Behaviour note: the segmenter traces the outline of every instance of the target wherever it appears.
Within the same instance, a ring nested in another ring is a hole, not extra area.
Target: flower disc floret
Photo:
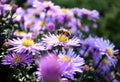
[[[68,41],[68,37],[62,34],[60,34],[56,36],[57,38],[60,42],[64,42]]]
[[[13,58],[13,62],[15,63],[19,63],[21,61],[21,57],[19,56],[17,56]]]
[[[108,60],[105,58],[103,58],[102,61],[103,64],[106,65],[108,64]]]
[[[66,55],[62,57],[61,56],[60,61],[66,62],[70,62],[71,60],[71,58]]]
[[[22,45],[25,46],[32,46],[34,43],[34,41],[29,39],[22,39]]]
[[[111,57],[113,56],[113,50],[110,48],[106,48],[105,52]]]

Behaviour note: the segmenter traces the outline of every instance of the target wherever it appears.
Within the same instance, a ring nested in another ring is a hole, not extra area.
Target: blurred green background
[[[120,0],[52,0],[52,3],[53,1],[56,5],[60,5],[61,7],[70,8],[77,7],[82,8],[86,8],[91,10],[95,9],[100,13],[100,17],[98,21],[97,20],[98,24],[98,29],[94,30],[92,33],[92,35],[96,35],[100,37],[105,37],[103,38],[108,39],[117,46],[115,47],[119,49],[120,49],[120,42],[119,44],[120,38]]]

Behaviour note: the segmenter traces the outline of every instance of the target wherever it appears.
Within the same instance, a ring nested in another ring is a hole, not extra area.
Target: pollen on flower
[[[57,35],[57,39],[61,42],[66,42],[68,39],[68,37],[62,34],[58,34],[60,35]]]
[[[78,26],[82,26],[80,22],[77,22],[77,24]]]
[[[32,14],[31,13],[30,18],[34,18],[36,17]]]
[[[8,7],[11,11],[12,7],[10,4]]]
[[[39,23],[40,27],[41,26],[45,24],[45,21],[40,20]]]
[[[64,56],[60,58],[60,61],[66,62],[70,62],[71,60],[71,58],[67,56]]]
[[[64,8],[60,10],[64,13],[66,13],[70,10]]]
[[[113,56],[113,52],[111,48],[106,48],[105,52],[110,56],[112,57]]]
[[[106,58],[104,58],[103,57],[102,62],[105,66],[106,64],[107,66],[108,62]]]
[[[15,31],[15,35],[20,36],[26,34],[24,31]]]
[[[19,63],[21,61],[21,57],[19,56],[17,56],[13,58],[13,62],[15,63]]]
[[[23,39],[22,41],[22,45],[27,46],[32,46],[34,43],[34,41],[29,39]]]
[[[44,4],[46,5],[49,4],[49,1],[44,1],[43,5]]]
[[[36,8],[35,12],[36,10],[36,13],[40,13],[40,9]]]

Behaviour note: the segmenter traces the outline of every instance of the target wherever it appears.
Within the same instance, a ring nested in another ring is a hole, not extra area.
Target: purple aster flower
[[[75,72],[73,69],[73,67],[71,63],[65,62],[61,62],[61,66],[62,70],[61,68],[62,72],[61,77],[64,77],[74,80],[74,76]]]
[[[8,4],[0,4],[0,15],[4,14],[6,12],[4,11],[8,11],[12,10],[12,6]]]
[[[44,50],[45,49],[44,46],[43,47],[41,43],[35,43],[34,40],[27,38],[21,38],[23,39],[18,38],[18,39],[9,40],[11,46],[12,44],[13,48],[8,49],[11,50],[15,50],[13,51],[22,53],[28,51],[28,53],[34,52],[35,53],[39,53],[39,50]]]
[[[67,54],[65,50],[62,51],[58,56],[60,62],[62,62],[63,66],[63,70],[64,68],[63,72],[63,76],[68,77],[66,78],[74,79],[74,76],[75,72],[80,72],[81,74],[82,70],[83,67],[81,66],[84,65],[84,61],[83,58],[79,57],[79,55],[77,55],[72,51],[74,50],[70,49],[67,51]]]
[[[73,12],[69,9],[65,8],[60,8],[62,9],[57,9],[57,11],[55,17],[54,17],[57,22],[61,24],[64,24],[64,22],[67,22],[73,20],[71,19],[75,19],[74,18]],[[67,24],[68,23],[66,23],[66,24]]]
[[[5,11],[10,10],[12,10],[12,5],[6,4],[4,4],[3,7]]]
[[[16,21],[20,21],[24,19],[22,19],[25,13],[25,10],[23,8],[19,7],[19,9],[18,7],[14,15],[13,16],[13,20]]]
[[[70,33],[75,34],[77,33],[77,28],[78,30],[76,23],[77,21],[75,17],[70,17],[73,18],[69,21],[68,22],[67,26],[70,27]],[[81,24],[80,21],[81,20],[78,20],[79,22],[78,21],[79,25]]]
[[[55,24],[51,22],[49,22],[49,24],[48,22],[46,26],[48,30],[48,31],[52,32],[55,31]]]
[[[19,31],[17,29],[14,33],[14,35],[18,37],[23,38],[35,39],[37,36],[37,34],[32,32],[29,32],[27,33],[23,31]]]
[[[52,9],[54,7],[54,3],[50,2],[52,1],[47,1],[41,2],[37,0],[35,0],[33,3],[33,7],[36,7],[42,9],[40,10],[48,9],[46,8]]]
[[[17,4],[13,4],[12,6],[12,10],[16,11],[18,7],[18,5]]]
[[[15,66],[19,65],[23,65],[30,64],[33,62],[33,58],[31,54],[17,53],[11,53],[9,54],[4,56],[2,60],[2,64],[7,65]]]
[[[95,40],[99,37],[94,37],[90,36],[84,40],[81,41],[81,47],[79,53],[82,55],[80,56],[87,57],[91,57],[93,59],[95,67],[97,65],[100,60],[101,57],[100,52],[98,48],[98,47],[95,46]]]
[[[114,66],[115,68],[116,62],[117,61],[115,57],[111,58],[112,57],[104,57],[101,61],[97,69],[98,72],[98,70],[101,71],[99,70],[106,72],[108,72],[109,71],[111,66]]]
[[[44,56],[39,59],[37,63],[38,63],[38,71],[36,73],[38,77],[39,80],[45,82],[59,82],[59,79],[60,81],[62,71],[61,70],[61,65],[58,61],[58,59],[56,55],[54,54],[49,54],[45,56]]]
[[[114,80],[111,82],[120,82],[116,79],[112,79]]]
[[[43,20],[40,19],[35,22],[34,20],[35,23],[34,26],[30,28],[31,30],[32,31],[36,33],[38,33],[42,30],[45,30],[46,26],[45,28],[46,22]]]
[[[32,5],[34,1],[35,0],[27,0],[27,3],[30,5]]]
[[[71,11],[76,15],[80,9],[76,7],[74,8],[72,8]]]
[[[96,21],[94,20],[99,18],[99,14],[98,11],[94,10],[93,10],[89,13],[88,18],[90,19],[94,21]]]
[[[74,15],[72,11],[70,9],[66,8],[61,8],[58,14],[59,15],[60,15],[66,18],[65,20],[68,21],[68,20],[72,20],[72,17],[74,17]]]
[[[42,2],[35,0],[33,3],[33,7],[40,9],[41,9],[41,11],[45,12],[46,10],[46,15],[50,16],[54,17],[52,16],[58,15],[56,14],[60,12],[57,12],[61,9],[59,8],[61,7],[54,5],[55,4],[50,1],[46,1]]]
[[[23,29],[29,29],[29,30],[38,34],[41,30],[45,30],[46,28],[45,24],[46,26],[46,20],[44,19],[48,19],[44,17],[46,17],[46,13],[41,11],[40,9],[36,8],[29,8],[29,10],[28,8],[26,12],[28,13],[25,13],[24,18],[24,26],[25,28]],[[32,12],[31,13],[31,11],[32,11]]]
[[[56,46],[62,46],[66,47],[73,46],[80,46],[79,42],[80,44],[80,40],[76,37],[71,38],[71,39],[67,36],[63,34],[60,34],[56,35],[48,33],[50,34],[48,35],[44,35],[43,39],[42,37],[42,42],[45,43],[48,48],[50,48]]]
[[[97,18],[98,20],[99,14],[96,10],[94,10],[90,11],[90,10],[83,8],[81,9],[77,9],[77,13],[79,17],[81,17],[82,18],[85,14],[88,18],[89,19],[95,21]]]
[[[80,53],[82,56],[88,56],[90,54],[94,54],[96,55],[97,54],[98,50],[96,46],[95,45],[95,39],[98,37],[92,38],[94,37],[90,36],[84,40],[81,40],[81,44]],[[96,54],[95,54],[95,53],[96,53]]]
[[[102,38],[98,38],[95,40],[95,44],[97,48],[98,47],[101,53],[99,54],[105,54],[106,56],[110,56],[111,57],[115,55],[113,54],[118,54],[118,50],[114,50],[115,46],[114,44],[110,44],[110,41],[109,40],[105,40]]]
[[[113,54],[118,54],[118,50],[114,50],[115,47],[114,44],[110,44],[110,41],[109,40],[105,40],[102,38],[96,38],[95,42],[95,46],[99,49],[99,56],[97,56],[97,59],[99,60],[93,60],[98,63],[99,63],[98,70],[107,71],[109,71],[111,66],[115,67],[116,62],[117,60],[115,55]]]

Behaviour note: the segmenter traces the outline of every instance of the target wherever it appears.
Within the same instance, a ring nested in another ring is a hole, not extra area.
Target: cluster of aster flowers
[[[69,29],[71,33],[75,34],[77,32],[77,28],[78,29],[82,31],[89,32],[89,24],[88,26],[87,22],[84,22],[81,20],[86,18],[88,21],[92,21],[93,23],[93,27],[96,23],[96,19],[100,18],[99,17],[99,13],[95,10],[92,10],[75,8],[61,8],[60,6],[56,5],[50,1],[47,1],[41,2],[37,0],[36,0],[32,3],[33,5],[33,7],[26,10],[22,8],[21,7],[17,9],[16,13],[13,15],[14,21],[18,21],[20,24],[22,28],[22,29],[27,30],[29,30],[36,33],[39,33],[39,31],[43,31],[48,30],[46,31],[54,32],[56,29],[61,28],[67,28]],[[22,22],[23,21],[25,22]]]
[[[106,77],[111,74],[113,74],[114,70],[113,70],[116,66],[117,60],[116,55],[118,54],[118,50],[116,49],[114,44],[110,43],[110,41],[99,37],[93,37],[90,35],[85,39],[82,38],[83,34],[81,33],[84,32],[89,33],[90,28],[89,21],[92,22],[92,26],[96,28],[97,22],[96,22],[99,17],[99,15],[98,11],[94,10],[90,10],[83,8],[82,9],[78,8],[63,8],[57,5],[54,5],[54,3],[50,1],[28,0],[27,4],[31,5],[26,8],[18,7],[14,4],[13,6],[5,4],[5,0],[1,0],[0,3],[0,16],[4,18],[5,18],[4,14],[8,11],[12,12],[12,14],[10,14],[11,20],[14,25],[10,27],[12,27],[11,33],[8,33],[4,43],[3,45],[5,49],[6,53],[2,53],[2,57],[1,64],[5,65],[9,65],[11,68],[19,70],[21,70],[17,72],[20,73],[23,77],[17,77],[19,81],[24,82],[30,81],[31,79],[31,82],[74,82],[86,82],[89,76],[97,77],[97,80],[101,79],[102,74],[103,78],[109,80],[109,81],[114,79],[115,78],[111,75],[111,79]],[[27,73],[30,71],[35,68],[37,69],[32,72],[33,74],[31,75]],[[16,74],[14,77],[17,76]],[[106,78],[104,78],[105,75]]]
[[[110,44],[110,41],[109,40],[105,40],[102,38],[96,37],[94,38],[90,36],[88,38],[83,41],[82,42],[82,50],[81,48],[79,53],[81,53],[83,57],[87,57],[90,56],[92,58],[94,66],[95,66],[96,71],[102,73],[109,72],[111,67],[113,66],[114,68],[117,60],[115,54],[118,54],[118,50],[113,49],[115,48],[114,44]],[[100,71],[102,70],[103,72]]]

